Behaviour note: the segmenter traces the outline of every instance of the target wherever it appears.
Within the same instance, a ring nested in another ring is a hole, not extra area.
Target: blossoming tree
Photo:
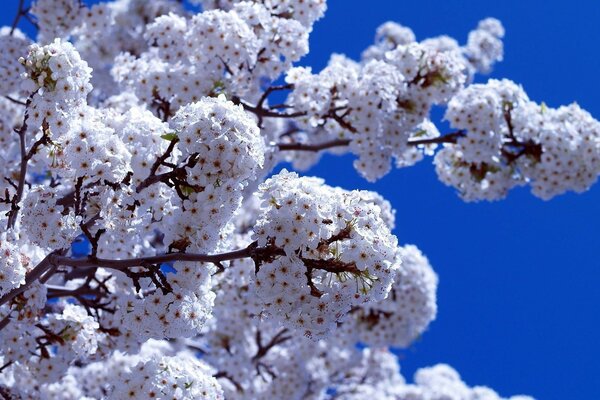
[[[600,123],[575,104],[554,109],[531,101],[522,87],[506,79],[473,85],[474,75],[487,73],[503,55],[503,27],[496,19],[481,20],[463,45],[446,36],[417,41],[410,29],[389,21],[378,28],[374,42],[357,61],[335,54],[321,72],[293,65],[308,52],[308,34],[325,11],[325,0],[198,0],[186,2],[171,0],[116,0],[89,7],[77,0],[37,0],[30,6],[21,0],[13,25],[0,29],[0,168],[3,178],[0,183],[0,393],[4,398],[35,399],[501,399],[491,388],[467,386],[449,365],[419,369],[412,384],[405,381],[389,348],[409,346],[436,316],[437,278],[425,256],[414,245],[400,245],[391,231],[395,224],[392,205],[375,192],[344,190],[285,170],[273,175],[276,166],[285,161],[301,172],[318,162],[322,153],[354,153],[357,173],[374,182],[395,167],[403,168],[432,156],[440,181],[453,187],[465,201],[502,199],[516,185],[530,185],[534,195],[546,200],[567,191],[585,192],[600,174]],[[453,131],[441,134],[429,117],[432,106],[442,106]],[[36,26],[35,42],[20,31],[21,23]]]

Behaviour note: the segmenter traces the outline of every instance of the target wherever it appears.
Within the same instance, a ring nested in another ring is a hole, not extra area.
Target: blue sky
[[[390,200],[397,210],[397,234],[402,243],[415,243],[426,253],[440,277],[438,318],[417,344],[402,352],[402,371],[409,378],[417,368],[442,362],[454,365],[468,384],[489,385],[503,395],[526,393],[541,399],[600,399],[600,345],[599,341],[600,271],[600,187],[596,186],[583,195],[567,194],[546,202],[533,197],[526,188],[515,189],[504,202],[467,204],[437,180],[430,157],[415,167],[394,171],[374,185],[364,181],[352,170],[352,157],[326,157],[311,173],[324,177],[329,184],[378,191]],[[600,3],[592,0],[581,0],[576,2],[505,0],[500,2],[455,0],[404,1],[384,0],[329,0],[329,9],[325,18],[317,23],[311,38],[311,54],[302,61],[318,70],[324,66],[333,51],[356,58],[372,41],[376,27],[389,19],[413,28],[419,39],[446,33],[464,43],[469,31],[484,17],[492,16],[501,19],[506,28],[505,61],[498,65],[491,76],[497,78],[510,78],[522,84],[532,99],[556,106],[576,101],[595,116],[600,118],[600,52]],[[4,0],[0,10],[0,24],[10,24],[17,0]]]

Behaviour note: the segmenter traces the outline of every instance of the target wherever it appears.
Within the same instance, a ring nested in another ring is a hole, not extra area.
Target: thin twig
[[[13,20],[12,27],[11,25],[10,35],[12,36],[17,27],[21,17],[23,17],[26,13],[27,12],[24,8],[24,0],[19,0],[18,10]]]
[[[14,103],[19,105],[26,106],[27,104],[26,102],[16,99],[8,95],[3,96],[8,100]]]
[[[28,114],[27,109],[24,114],[23,121],[21,127],[14,131],[19,135],[21,160],[20,165],[20,174],[16,193],[12,200],[11,208],[7,215],[8,215],[7,229],[9,230],[13,228],[17,220],[18,212],[20,208],[19,204],[22,198],[24,189],[28,163],[29,159],[29,155],[26,148],[26,137]],[[27,107],[32,102],[32,98],[31,95],[27,101]]]
[[[305,151],[316,152],[327,149],[337,147],[342,147],[347,146],[351,143],[351,139],[338,139],[334,140],[317,144],[293,143],[279,143],[276,145],[280,151]]]

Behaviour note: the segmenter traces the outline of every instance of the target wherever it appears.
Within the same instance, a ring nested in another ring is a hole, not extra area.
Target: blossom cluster
[[[56,38],[51,44],[41,46],[36,43],[30,46],[28,56],[19,60],[25,67],[25,79],[22,85],[23,90],[31,95],[31,105],[28,111],[29,121],[33,126],[42,126],[45,122],[51,130],[59,130],[64,129],[65,123],[69,118],[70,114],[79,107],[86,104],[86,97],[92,89],[90,82],[92,70],[70,43]]]
[[[448,143],[435,156],[436,170],[441,181],[456,188],[464,200],[495,200],[505,197],[511,188],[524,184],[531,184],[533,194],[545,200],[569,190],[584,192],[595,182],[600,171],[600,123],[576,104],[554,108],[531,101],[521,87],[511,81],[505,80],[500,81],[492,79],[486,83],[470,85],[451,100],[446,113],[446,118],[452,126],[467,133],[454,143]]]
[[[315,133],[310,135],[316,143],[339,138],[350,140],[349,150],[360,157],[353,164],[363,177],[371,181],[378,179],[389,172],[392,158],[398,166],[410,166],[422,158],[422,152],[432,150],[425,146],[410,148],[410,139],[434,138],[440,134],[428,119],[432,105],[445,105],[471,78],[473,68],[465,54],[465,50],[454,41],[446,37],[435,38],[417,42],[410,29],[388,23],[378,29],[375,45],[365,51],[360,63],[338,55],[332,57],[327,67],[316,75],[308,67],[297,67],[289,70],[285,80],[294,86],[286,102],[305,115],[297,119],[301,130]]]
[[[380,300],[386,297],[398,266],[396,262],[397,241],[380,215],[382,210],[372,203],[362,199],[358,191],[349,192],[342,189],[329,187],[317,178],[299,178],[297,174],[284,170],[266,181],[260,188],[262,203],[260,217],[256,224],[255,231],[259,246],[273,246],[283,249],[283,255],[260,266],[255,283],[259,289],[258,294],[264,302],[267,311],[309,337],[321,337],[330,330],[355,306]]]
[[[528,396],[513,396],[507,399],[500,396],[492,389],[482,386],[469,387],[452,367],[445,364],[439,364],[432,367],[419,369],[416,373],[412,384],[406,383],[396,365],[397,361],[396,356],[385,350],[365,349],[358,364],[348,372],[346,382],[336,389],[336,398],[347,400],[355,400],[368,398],[425,400],[436,399],[464,399],[509,400],[534,400]]]
[[[219,385],[211,375],[210,368],[200,361],[192,357],[180,356],[176,357],[168,357],[154,358],[141,362],[124,372],[113,388],[108,398],[116,400],[127,398],[172,399],[190,400],[202,398],[219,400],[223,398],[222,391]]]
[[[421,336],[431,322],[435,319],[437,312],[436,292],[437,288],[437,277],[427,259],[418,248],[412,245],[407,245],[400,248],[398,257],[401,261],[401,265],[398,271],[390,292],[384,300],[363,306],[351,315],[350,320],[341,328],[351,337],[356,337],[355,341],[375,347],[383,347],[388,346],[400,348],[408,347],[411,343]]]
[[[321,1],[303,1],[296,4],[274,4],[259,2],[237,2],[221,9],[208,7],[206,11],[190,18],[185,15],[172,13],[158,17],[153,23],[148,25],[145,35],[149,48],[139,56],[126,53],[118,56],[112,74],[122,87],[134,91],[141,100],[150,105],[157,101],[167,101],[173,110],[188,103],[198,101],[202,96],[218,93],[225,93],[231,96],[257,97],[261,80],[266,79],[274,81],[295,62],[308,52],[308,35],[313,21],[321,15],[325,3]]]
[[[20,92],[20,76],[25,70],[19,61],[19,57],[24,57],[27,53],[27,49],[31,42],[21,31],[17,29],[11,34],[11,28],[7,27],[0,27],[0,48],[2,48],[2,52],[0,55],[0,74],[3,78],[0,82],[0,92],[3,96],[10,95]]]
[[[25,283],[25,279],[26,269],[23,262],[24,256],[21,254],[17,245],[10,241],[6,232],[5,232],[0,235],[0,296],[10,291],[10,290],[18,287]]]
[[[47,187],[43,186],[37,186],[28,192],[23,205],[24,210],[21,214],[21,224],[23,233],[27,235],[28,240],[38,246],[48,249],[57,249],[68,248],[72,241],[79,231],[79,227],[80,217],[76,216],[72,211],[64,215],[61,211],[61,207],[57,203],[57,194]]]

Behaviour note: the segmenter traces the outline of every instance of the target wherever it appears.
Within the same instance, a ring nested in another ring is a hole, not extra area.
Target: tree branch
[[[284,328],[275,335],[270,339],[268,343],[263,345],[262,341],[262,337],[260,329],[257,329],[255,338],[257,347],[257,353],[252,357],[252,361],[256,362],[262,358],[274,347],[292,338],[291,336],[286,336],[286,333],[288,333],[288,328]]]
[[[303,151],[316,152],[330,148],[347,146],[353,141],[350,139],[337,139],[317,144],[301,143],[277,143],[276,145],[280,151]],[[433,138],[408,140],[408,145],[413,146],[448,143],[456,143],[457,139],[466,135],[465,131],[457,131],[441,136]]]
[[[10,35],[12,36],[17,27],[20,20],[27,12],[27,11],[29,11],[24,8],[24,0],[19,0],[18,10],[13,20],[12,27],[11,25]]]
[[[276,144],[276,145],[280,151],[305,151],[316,152],[327,149],[337,147],[342,147],[347,146],[351,143],[351,139],[337,139],[334,140],[317,144],[293,143],[280,143]]]
[[[285,113],[275,111],[265,108],[263,104],[259,102],[255,107],[242,101],[239,97],[235,96],[231,98],[234,104],[241,105],[245,110],[250,112],[256,115],[258,119],[257,125],[262,128],[262,123],[265,117],[274,118],[294,118],[304,116],[306,115],[306,112],[300,111],[299,112]]]
[[[33,95],[30,95],[26,103],[26,107],[21,127],[15,130],[19,137],[21,159],[19,180],[17,185],[16,192],[11,201],[11,208],[7,214],[8,218],[7,226],[7,230],[12,229],[15,225],[20,207],[20,203],[22,199],[26,178],[28,163],[30,160],[36,153],[39,147],[47,143],[49,139],[44,131],[41,138],[36,141],[28,151],[26,148],[26,133],[28,128],[27,124],[28,116],[28,108],[31,103]]]
[[[413,146],[425,145],[434,144],[453,143],[457,143],[457,139],[466,136],[466,132],[461,130],[440,136],[432,138],[420,139],[413,139],[408,141],[408,145]]]
[[[146,266],[179,261],[198,262],[203,262],[215,264],[236,259],[251,258],[261,260],[270,255],[285,255],[282,249],[271,247],[257,247],[255,241],[245,248],[229,252],[214,255],[194,253],[174,253],[120,260],[96,258],[97,257],[72,258],[56,254],[50,255],[49,261],[53,264],[76,268],[99,267],[107,268],[122,271],[135,267],[142,267]]]
[[[26,275],[25,282],[24,284],[12,290],[0,297],[0,306],[4,305],[11,301],[16,297],[27,290],[32,284],[41,278],[47,272],[53,268],[54,264],[53,258],[57,256],[62,255],[63,251],[59,250],[48,255],[35,267]]]
[[[26,102],[16,99],[8,95],[3,96],[8,100],[14,103],[19,105],[26,106],[27,104]]]

